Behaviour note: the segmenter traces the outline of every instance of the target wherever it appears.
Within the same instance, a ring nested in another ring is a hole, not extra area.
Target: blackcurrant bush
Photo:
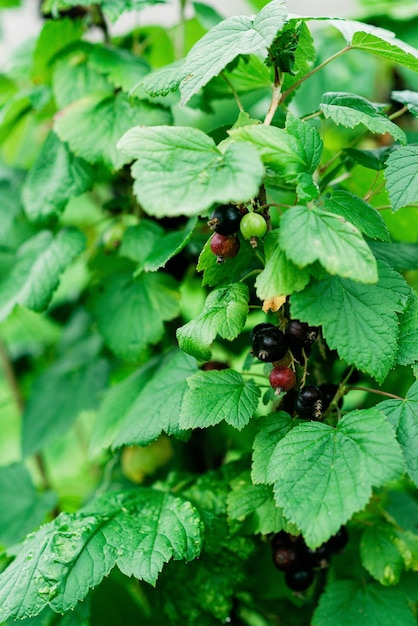
[[[214,209],[211,214],[208,224],[212,230],[221,235],[226,236],[234,234],[239,230],[242,217],[241,211],[235,205],[221,205]]]
[[[251,343],[256,333],[261,330],[268,328],[275,328],[274,324],[270,323],[260,323],[253,327],[253,328],[250,333],[250,341]]]
[[[330,552],[338,552],[342,551],[347,544],[349,540],[349,535],[346,527],[342,526],[337,533],[330,538],[326,543],[327,546]]]
[[[260,329],[254,336],[252,340],[252,349],[255,357],[264,362],[271,362],[280,360],[287,352],[288,348],[288,344],[284,334],[278,327]]]
[[[259,214],[254,212],[250,212],[243,216],[240,225],[240,231],[244,238],[250,240],[250,242],[255,248],[257,245],[257,239],[262,237],[266,234],[267,230],[267,224],[263,216]]]
[[[324,412],[328,408],[336,393],[338,389],[338,386],[332,383],[324,383],[319,386],[319,388],[322,394],[322,408]],[[343,398],[338,399],[338,407],[342,409],[343,402]]]
[[[274,367],[271,371],[269,377],[270,385],[277,391],[275,392],[278,396],[282,391],[288,391],[293,388],[296,382],[296,376],[294,371],[290,368],[286,366],[281,366],[279,365]]]
[[[217,259],[217,263],[223,263],[225,259],[232,258],[236,256],[238,252],[240,247],[240,243],[238,238],[233,236],[224,236],[220,234],[216,233],[212,236],[210,243],[210,247],[212,252],[216,255]]]
[[[315,575],[312,569],[308,568],[298,569],[286,572],[285,575],[285,581],[287,586],[294,591],[304,591],[313,583]]]

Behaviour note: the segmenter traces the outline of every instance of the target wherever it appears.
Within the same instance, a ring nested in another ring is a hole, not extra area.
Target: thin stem
[[[103,33],[105,43],[108,44],[111,42],[111,39],[107,22],[102,10],[101,6],[99,4],[95,4],[91,9],[94,10],[93,17],[94,22],[98,28],[100,28]]]
[[[242,376],[246,376],[262,378],[265,382],[267,379],[267,377],[265,375],[257,373],[250,372],[246,372],[240,372]]]
[[[270,125],[273,119],[275,113],[280,103],[281,99],[281,93],[282,85],[281,76],[280,72],[276,66],[274,67],[275,75],[274,85],[271,102],[263,123],[266,125]]]
[[[350,391],[354,390],[363,391],[380,395],[398,400],[403,401],[405,401],[405,398],[403,398],[397,395],[387,392],[370,388],[359,386],[348,386],[350,387],[346,387],[347,391]]]
[[[305,81],[329,63],[351,49],[351,46],[347,46],[331,56],[320,64],[314,68],[300,79],[293,84],[287,91],[282,94],[281,101],[282,102],[296,89]]]
[[[260,269],[254,269],[242,277],[239,281],[239,282],[243,282],[249,278],[249,277],[260,274],[263,271]]]
[[[238,107],[241,113],[245,112],[244,111],[244,108],[238,94],[236,90],[229,79],[227,77],[224,72],[221,72],[221,75],[231,91],[234,97]]]
[[[303,120],[301,121],[306,121],[310,119],[312,119],[318,117],[322,115],[322,111],[318,111],[316,112],[301,118]]]
[[[388,116],[389,119],[393,121],[395,119],[402,116],[404,113],[408,111],[408,108],[405,104],[402,108],[392,114]]]

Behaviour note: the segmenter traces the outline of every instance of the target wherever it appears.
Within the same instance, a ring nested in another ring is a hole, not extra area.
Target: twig
[[[355,390],[368,392],[388,397],[394,399],[402,401],[405,401],[405,398],[403,398],[397,395],[387,392],[370,388],[359,386],[350,386],[345,388],[347,389],[345,390],[350,391]]]

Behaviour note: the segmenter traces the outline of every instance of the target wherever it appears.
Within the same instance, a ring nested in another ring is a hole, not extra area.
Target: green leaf
[[[388,524],[382,525],[375,524],[371,527],[366,529],[362,535],[360,545],[360,554],[362,563],[366,570],[377,580],[383,585],[392,585],[398,583],[403,569],[403,558],[396,545],[398,539],[398,535],[394,528]]]
[[[128,92],[148,73],[150,69],[148,64],[141,58],[133,54],[126,49],[114,47],[109,45],[106,46],[96,45],[88,58],[88,63],[96,70],[105,75],[110,83],[116,87]]]
[[[228,494],[227,505],[228,516],[230,520],[243,522],[240,532],[244,534],[268,534],[273,532],[277,532],[283,528],[282,512],[275,504],[271,487],[266,485],[253,485],[248,474],[244,473],[231,483],[232,491]]]
[[[186,380],[195,373],[197,368],[195,360],[179,351],[175,350],[161,358],[158,366],[143,387],[137,384],[145,382],[137,377],[134,382],[137,390],[136,396],[128,389],[132,400],[129,404],[124,402],[124,413],[117,417],[123,419],[121,426],[113,444],[114,448],[124,445],[146,445],[153,441],[163,432],[185,438],[185,433],[183,427],[179,425],[179,416],[184,396],[188,389]]]
[[[396,125],[392,122],[380,111],[378,107],[363,97],[356,94],[340,92],[329,92],[323,94],[320,108],[326,118],[331,118],[335,124],[344,126],[349,128],[353,128],[357,125],[362,124],[371,132],[381,134],[390,133],[394,138],[402,143],[407,143],[407,139],[405,133]]]
[[[130,101],[126,93],[120,92],[114,95],[100,93],[93,94],[74,102],[57,114],[55,118],[54,129],[61,140],[67,142],[74,153],[92,163],[98,163],[102,162],[112,169],[119,169],[129,161],[129,156],[120,152],[116,145],[121,136],[129,129],[138,124],[146,126],[168,123],[170,119],[170,114],[167,110],[151,105],[144,101]]]
[[[165,96],[172,91],[176,91],[184,75],[183,67],[184,60],[179,60],[164,66],[162,68],[152,72],[146,76],[133,88],[132,93],[134,95],[143,88],[144,92],[152,97],[161,96]]]
[[[387,157],[393,150],[393,146],[384,147],[368,150],[364,150],[349,148],[344,149],[344,153],[347,155],[357,163],[366,168],[378,171],[385,169]]]
[[[346,220],[351,223],[361,232],[372,239],[379,239],[386,242],[390,241],[390,234],[382,215],[373,207],[359,197],[344,190],[335,190],[330,197],[324,198],[324,207],[327,212],[334,213],[341,216]]]
[[[92,301],[93,314],[97,322],[98,328],[106,344],[115,354],[124,359],[136,361],[147,345],[154,344],[160,340],[164,332],[164,322],[175,318],[179,312],[179,295],[176,281],[171,276],[161,273],[141,274],[137,279],[133,279],[130,272],[122,272],[110,276],[101,283],[101,290]]]
[[[184,398],[180,416],[180,428],[204,428],[215,425],[223,420],[240,431],[249,421],[257,408],[261,392],[253,380],[245,381],[239,373],[233,370],[224,370],[222,371],[202,371],[189,378],[187,382],[189,389]]]
[[[296,423],[285,411],[280,411],[260,418],[257,423],[259,431],[255,437],[253,446],[252,467],[251,476],[254,483],[268,483],[267,475],[269,462],[273,452],[277,444],[293,427]]]
[[[48,231],[42,231],[27,241],[19,248],[13,266],[0,282],[0,320],[5,319],[11,312],[16,304],[23,305],[35,311],[42,311],[47,307],[55,290],[58,286],[61,274],[69,265],[75,257],[83,251],[85,244],[84,234],[77,230],[68,228],[60,231],[55,235]]]
[[[408,605],[407,597],[402,589],[394,588],[386,588],[376,583],[365,584],[363,580],[354,581],[348,580],[338,580],[330,583],[326,588],[325,593],[321,596],[318,607],[315,611],[312,623],[313,626],[332,626],[335,622],[336,615],[338,620],[338,626],[400,626],[416,626],[416,621]]]
[[[205,3],[199,2],[192,2],[196,17],[203,27],[207,30],[209,30],[221,22],[223,18],[214,8],[210,6]]]
[[[22,443],[22,454],[26,457],[44,448],[50,443],[68,431],[72,426],[81,412],[96,409],[99,403],[99,395],[106,386],[108,375],[108,365],[104,359],[92,358],[91,362],[77,366],[72,359],[59,361],[48,369],[36,379],[31,389],[31,393],[23,414]]]
[[[38,493],[32,481],[30,474],[23,464],[16,464],[0,467],[0,541],[5,546],[13,545],[24,538],[26,534],[30,532],[44,521],[46,514],[51,511],[56,502],[56,496],[51,492]]]
[[[274,0],[266,5],[254,18],[243,16],[235,16],[224,20],[214,27],[195,44],[187,56],[184,65],[185,76],[180,85],[183,104],[187,103],[192,95],[196,93],[240,54],[257,54],[264,57],[277,32],[283,25],[287,17],[286,3],[282,0]]]
[[[299,424],[277,443],[269,462],[268,473],[269,482],[273,483],[276,501],[283,509],[285,516],[300,528],[308,545],[315,548],[331,537],[353,514],[364,507],[372,494],[372,486],[379,486],[390,480],[400,477],[404,469],[401,449],[395,438],[394,431],[381,412],[373,408],[365,410],[354,411],[345,415],[335,428],[325,424],[312,422]]]
[[[213,286],[226,283],[239,281],[244,275],[248,273],[253,266],[258,267],[260,264],[255,255],[255,251],[247,240],[240,239],[240,247],[239,252],[235,257],[228,259],[223,263],[217,263],[216,257],[211,250],[210,246],[211,238],[209,237],[204,246],[198,260],[197,269],[198,273],[203,271],[202,285],[206,285]]]
[[[0,576],[0,619],[32,617],[48,606],[56,612],[64,612],[71,609],[117,565],[124,574],[154,584],[164,564],[171,559],[193,559],[198,556],[201,544],[201,522],[195,509],[187,502],[163,492],[147,488],[138,488],[134,491],[108,493],[96,499],[75,514],[62,513],[54,520],[26,539],[12,564]]]
[[[402,276],[379,261],[379,282],[374,285],[366,285],[337,277],[329,277],[317,283],[313,283],[302,292],[291,295],[291,307],[292,317],[306,321],[312,325],[322,325],[324,336],[330,348],[337,350],[341,358],[370,374],[380,382],[384,380],[396,360],[398,346],[397,342],[399,331],[397,312],[402,312],[406,306],[410,291]]]
[[[408,473],[417,486],[418,484],[418,460],[416,452],[418,443],[418,382],[415,382],[409,390],[406,396],[405,400],[388,400],[378,404],[378,408],[387,416],[396,429],[396,435],[402,448],[406,463],[406,468]]]
[[[216,146],[213,140],[200,130],[194,128],[161,126],[153,128],[136,127],[127,132],[117,144],[123,153],[136,160],[132,168],[135,194],[146,212],[157,217],[184,215],[197,215],[208,209],[215,203],[221,203],[245,201],[256,195],[264,173],[264,169],[255,149],[249,145],[228,144],[223,152]]]
[[[393,211],[395,211],[405,206],[418,202],[418,146],[410,145],[399,148],[393,152],[386,161],[387,167],[384,173],[387,182],[386,185]]]
[[[377,271],[376,260],[357,228],[342,217],[315,207],[311,209],[305,206],[295,206],[282,215],[279,242],[286,254],[295,264],[303,267],[318,260],[330,274],[337,274],[364,283],[373,283],[377,281]]]
[[[34,221],[47,219],[63,212],[69,200],[74,196],[80,195],[92,186],[93,176],[91,167],[84,161],[74,156],[55,134],[51,132],[48,136],[33,166],[29,171],[24,183],[22,197],[26,213],[29,219]]]
[[[33,60],[32,77],[35,83],[40,83],[48,82],[52,75],[54,64],[59,58],[60,52],[64,51],[69,45],[81,39],[84,31],[84,26],[81,21],[65,19],[59,20],[48,20],[44,25],[36,43]]]
[[[233,283],[233,284],[213,290],[207,297],[203,311],[197,317],[178,329],[176,335],[181,349],[202,361],[208,361],[211,357],[211,345],[218,334],[223,338],[231,341],[239,335],[245,324],[248,312],[249,291],[247,286],[243,283]]]
[[[385,243],[373,241],[369,241],[369,245],[376,258],[386,263],[397,271],[401,272],[407,270],[414,270],[418,269],[418,244],[412,244],[404,242],[397,242]]]
[[[414,296],[411,300],[400,321],[399,350],[397,361],[399,365],[408,365],[413,364],[418,361],[418,297],[415,293]]]
[[[391,99],[406,105],[409,111],[414,117],[418,117],[418,93],[408,90],[404,90],[400,91],[391,91]]]
[[[323,147],[323,142],[320,135],[316,129],[305,122],[289,113],[286,119],[286,131],[292,136],[296,142],[297,148],[297,152],[306,166],[308,172],[312,173],[316,170],[320,163]]]
[[[336,27],[342,34],[350,47],[368,52],[377,56],[387,59],[393,63],[396,63],[418,72],[418,51],[411,46],[395,37],[394,33],[388,30],[352,20],[339,20],[331,20],[332,25]]]
[[[72,55],[66,55],[55,63],[52,83],[54,98],[58,108],[62,109],[75,101],[97,92],[102,94],[107,93],[111,94],[113,90],[111,85],[104,76],[99,73],[88,63],[90,48],[85,49],[86,42],[84,42]]]
[[[257,277],[255,284],[259,300],[265,300],[278,295],[288,295],[294,292],[303,290],[310,280],[310,273],[308,269],[299,267],[289,260],[279,244],[279,230],[274,230],[267,234],[264,239],[265,261],[265,267]]]

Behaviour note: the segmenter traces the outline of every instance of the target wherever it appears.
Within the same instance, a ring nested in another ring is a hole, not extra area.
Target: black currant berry
[[[295,408],[296,412],[301,419],[319,419],[323,413],[322,398],[321,390],[317,387],[312,385],[305,385],[300,391],[296,399]]]
[[[322,399],[321,390],[317,387],[313,385],[305,385],[300,391],[298,397],[301,402],[302,403],[308,406],[313,406],[317,401]]]
[[[326,543],[327,546],[330,552],[334,552],[337,553],[343,550],[347,544],[349,540],[349,535],[346,527],[342,526],[337,533],[330,538]]]
[[[280,360],[287,352],[288,348],[288,344],[284,334],[281,330],[276,327],[262,329],[255,333],[252,340],[252,349],[255,357],[264,362],[271,362]]]
[[[251,344],[255,335],[258,331],[263,330],[267,328],[275,328],[274,324],[270,323],[260,323],[253,327],[253,328],[250,333],[250,340]]]
[[[271,385],[275,390],[276,395],[279,395],[283,391],[288,391],[293,388],[296,382],[296,376],[294,371],[290,367],[278,365],[273,368],[270,373],[269,377],[269,381]]]
[[[318,333],[318,329],[315,327],[310,327],[307,323],[294,319],[288,322],[285,329],[285,333],[289,343],[290,350],[295,359],[299,362],[303,360],[303,354],[304,352],[306,357],[309,357],[312,343],[316,340]]]
[[[312,569],[308,568],[298,569],[293,571],[289,571],[285,573],[285,581],[287,586],[294,591],[304,591],[313,583],[315,575]]]
[[[238,238],[233,236],[224,236],[220,234],[216,233],[212,236],[210,243],[210,247],[212,252],[216,255],[217,259],[217,263],[223,263],[225,259],[232,258],[236,256],[238,252],[240,247],[240,243]]]
[[[324,383],[319,386],[319,388],[322,394],[322,408],[324,412],[328,408],[336,393],[338,389],[338,386],[332,383]],[[338,399],[338,407],[342,409],[343,402],[343,398]]]
[[[224,236],[235,234],[239,230],[242,217],[241,211],[235,205],[221,205],[214,209],[210,216],[208,223],[209,227],[217,233]]]
[[[277,569],[281,571],[286,572],[290,571],[294,569],[300,565],[301,560],[299,551],[297,550],[295,545],[295,547],[280,547],[273,551],[273,562]]]
[[[315,549],[313,549],[306,547],[306,557],[303,562],[313,568],[319,567],[324,568],[329,566],[331,551],[327,543],[325,543]]]

